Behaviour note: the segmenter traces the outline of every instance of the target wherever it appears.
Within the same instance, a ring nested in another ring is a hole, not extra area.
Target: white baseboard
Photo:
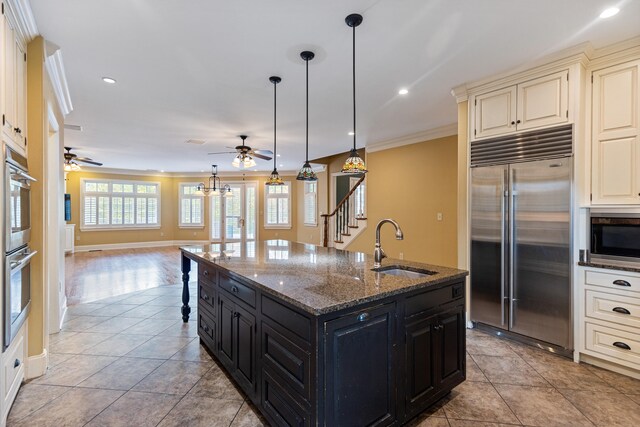
[[[105,250],[128,249],[138,248],[161,247],[187,245],[205,244],[210,243],[208,240],[166,240],[162,241],[152,241],[140,242],[120,243],[108,244],[86,245],[75,246],[75,252],[83,252],[99,250]]]
[[[30,379],[38,377],[44,375],[46,372],[48,364],[48,354],[46,349],[39,355],[33,356],[29,356],[27,362],[25,373],[25,379]]]

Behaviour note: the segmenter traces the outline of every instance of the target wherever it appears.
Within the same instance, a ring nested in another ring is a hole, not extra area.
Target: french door
[[[229,183],[231,190],[231,194],[227,193],[224,195],[215,195],[211,196],[211,221],[210,226],[212,242],[227,243],[244,243],[248,241],[255,241],[257,238],[257,182],[242,182],[240,183]]]

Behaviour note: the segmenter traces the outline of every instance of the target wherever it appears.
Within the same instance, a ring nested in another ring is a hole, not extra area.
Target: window
[[[273,186],[265,186],[265,228],[291,228],[291,223],[290,219],[291,213],[291,200],[290,182],[285,182],[285,185]]]
[[[304,182],[304,225],[317,226],[317,182]]]
[[[97,180],[81,179],[81,186],[81,220],[81,229],[146,228],[156,228],[160,226],[160,183],[148,182],[137,182],[110,180]]]
[[[197,190],[198,184],[188,183],[180,183],[179,188],[179,227],[204,227],[204,198],[202,194],[198,194]]]

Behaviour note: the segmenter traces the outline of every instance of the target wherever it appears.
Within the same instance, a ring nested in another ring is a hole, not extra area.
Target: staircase
[[[323,247],[331,246],[340,249],[344,249],[367,227],[367,219],[365,213],[365,185],[363,184],[366,176],[364,174],[355,184],[330,214],[323,214]]]

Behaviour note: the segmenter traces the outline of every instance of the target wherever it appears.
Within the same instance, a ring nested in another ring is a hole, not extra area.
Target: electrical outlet
[[[438,212],[437,215],[437,219],[438,221],[442,221],[443,219],[443,214],[440,212]]]
[[[400,252],[399,255],[399,259],[402,260],[404,259],[404,255],[403,252]]]

